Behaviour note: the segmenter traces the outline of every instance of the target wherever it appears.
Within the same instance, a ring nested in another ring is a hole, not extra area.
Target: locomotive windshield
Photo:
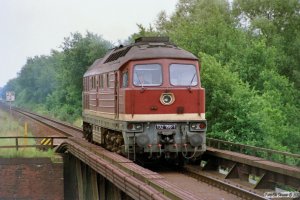
[[[188,64],[171,64],[170,67],[170,81],[172,85],[177,86],[195,86],[198,84],[196,67],[194,65]]]
[[[158,86],[162,84],[162,69],[161,65],[157,64],[143,64],[139,65],[135,65],[134,68],[133,82],[135,86]]]

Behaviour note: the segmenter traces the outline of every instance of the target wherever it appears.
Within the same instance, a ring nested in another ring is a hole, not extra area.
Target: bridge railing
[[[298,154],[294,154],[287,152],[280,151],[268,149],[266,148],[257,147],[249,145],[240,144],[217,139],[209,138],[207,138],[206,141],[207,146],[223,150],[227,150],[242,153],[248,155],[250,155],[263,158],[272,161],[295,166],[300,166],[300,155]]]
[[[55,145],[54,141],[58,139],[66,139],[69,137],[47,136],[38,136],[40,137],[32,136],[10,136],[6,136],[4,137],[0,137],[0,149],[3,148],[14,148],[18,151],[21,148],[34,148],[32,147],[39,148],[44,148],[48,149],[49,148],[53,148]],[[49,141],[48,142],[44,144],[36,142],[33,144],[28,144],[28,139],[32,139],[36,141],[45,139]],[[10,141],[8,145],[3,143],[2,140],[12,140],[15,142],[11,142]],[[13,143],[15,144],[13,145],[12,143]]]

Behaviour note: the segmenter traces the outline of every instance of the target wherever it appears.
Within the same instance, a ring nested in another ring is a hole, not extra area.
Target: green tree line
[[[300,153],[300,100],[300,2],[296,0],[283,1],[279,0],[235,0],[231,1],[219,0],[179,0],[174,13],[168,15],[164,12],[159,13],[155,22],[149,27],[138,25],[139,31],[129,36],[128,42],[140,36],[169,36],[172,42],[198,56],[201,63],[201,78],[202,86],[206,88],[206,117],[208,121],[208,136],[235,142],[293,152]],[[73,121],[81,115],[81,108],[82,75],[87,68],[97,58],[102,57],[107,50],[112,47],[111,43],[92,33],[88,33],[84,36],[76,33],[65,39],[62,45],[62,51],[54,51],[48,56],[41,56],[28,59],[17,78],[9,81],[2,91],[15,90],[18,98],[16,104],[36,109],[45,113],[51,113],[55,116],[68,121]]]
[[[51,55],[36,56],[32,58],[28,58],[25,65],[22,68],[17,77],[9,81],[2,90],[3,99],[6,91],[15,91],[16,97],[15,105],[29,109],[40,113],[49,115],[66,121],[73,122],[81,116],[81,105],[82,79],[83,75],[89,66],[97,59],[104,56],[108,49],[112,48],[112,44],[104,39],[99,35],[88,32],[84,36],[79,33],[74,33],[65,39],[61,45],[61,51],[52,50]]]

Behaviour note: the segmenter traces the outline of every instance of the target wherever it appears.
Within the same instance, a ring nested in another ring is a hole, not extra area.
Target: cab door
[[[118,90],[120,90],[119,77],[119,73],[120,72],[116,71],[114,73],[114,81],[115,79],[114,84],[114,103],[115,113],[114,111],[115,115],[115,119],[119,119],[119,95],[120,91]]]

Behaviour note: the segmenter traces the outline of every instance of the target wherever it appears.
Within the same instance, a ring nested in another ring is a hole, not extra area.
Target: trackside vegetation
[[[0,110],[0,125],[1,123],[0,132],[0,147],[9,146],[15,146],[15,139],[1,139],[1,137],[7,137],[24,136],[24,127],[20,126],[20,124],[7,113],[3,111]],[[33,147],[31,148],[32,147],[28,148],[19,148],[18,151],[14,148],[0,148],[0,158],[13,158],[20,157],[24,158],[43,157],[52,157],[55,155],[53,150],[49,149],[48,151],[42,151],[37,149]],[[36,141],[33,139],[19,139],[19,145],[35,145]],[[32,136],[32,135],[29,131],[28,136]]]
[[[128,37],[127,43],[140,36],[169,36],[172,42],[198,56],[201,63],[201,85],[206,88],[206,117],[208,121],[208,136],[233,142],[286,151],[293,153],[300,153],[300,46],[300,0],[275,1],[271,0],[235,0],[231,1],[221,0],[179,0],[175,12],[169,15],[162,11],[150,27],[138,25],[139,31]],[[80,122],[81,106],[82,76],[89,66],[98,58],[102,57],[114,45],[96,34],[88,32],[84,35],[77,33],[72,33],[69,37],[65,38],[60,51],[53,50],[50,55],[45,55],[29,58],[16,78],[9,81],[2,91],[3,98],[6,91],[14,90],[16,94],[16,105],[28,108],[40,113],[50,115],[71,122]]]

